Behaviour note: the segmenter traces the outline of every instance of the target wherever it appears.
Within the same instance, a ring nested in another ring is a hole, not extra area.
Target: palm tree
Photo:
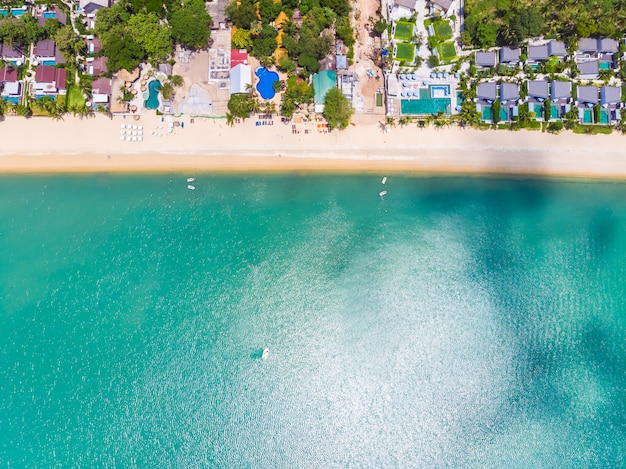
[[[412,120],[411,117],[407,116],[402,116],[401,118],[400,116],[399,123],[401,127],[404,127],[406,125],[410,124]]]
[[[169,80],[173,86],[179,87],[183,86],[184,82],[184,80],[182,76],[178,75],[173,75],[168,77]]]
[[[226,118],[226,124],[231,127],[233,127],[235,122],[235,118],[230,112],[226,112],[225,116]]]
[[[391,127],[395,127],[396,123],[396,121],[394,117],[388,116],[385,119],[385,125]]]
[[[267,114],[275,114],[277,110],[277,108],[275,103],[271,101],[267,102],[265,102],[263,108],[263,112]]]

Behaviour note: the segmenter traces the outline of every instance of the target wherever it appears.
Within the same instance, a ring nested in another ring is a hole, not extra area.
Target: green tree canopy
[[[188,0],[179,7],[174,10],[170,16],[169,21],[171,28],[171,34],[173,39],[184,47],[195,49],[199,49],[207,47],[210,36],[210,28],[212,20],[206,9],[205,4],[203,0]]]
[[[121,69],[132,70],[138,66],[145,58],[145,51],[132,37],[125,26],[120,24],[107,32],[106,34],[100,36],[104,53],[108,59],[107,64],[107,68],[112,71],[116,71]]]
[[[237,28],[250,29],[252,25],[258,21],[255,4],[250,0],[234,0],[226,6],[226,14]]]
[[[245,29],[237,28],[232,36],[231,41],[232,47],[236,49],[242,49],[251,50],[252,46],[252,42],[251,35],[250,31]]]
[[[247,94],[232,94],[227,105],[229,111],[232,116],[240,118],[248,118],[253,111],[255,107],[254,99]]]
[[[166,58],[171,54],[173,47],[171,33],[168,26],[160,23],[156,13],[140,13],[131,16],[128,22],[128,29],[134,41],[142,47],[149,59],[154,60],[162,60]]]
[[[354,113],[354,109],[349,100],[345,97],[340,89],[336,88],[331,88],[325,96],[324,114],[331,128],[346,129],[350,123],[350,119]]]

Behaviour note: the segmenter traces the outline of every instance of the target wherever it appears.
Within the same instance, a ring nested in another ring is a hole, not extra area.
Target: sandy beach
[[[403,128],[397,126],[388,133],[383,132],[379,119],[367,116],[355,116],[353,125],[344,131],[324,132],[314,123],[286,125],[275,119],[272,125],[257,125],[253,118],[229,128],[223,119],[198,119],[192,124],[187,117],[177,118],[185,125],[168,134],[167,125],[157,116],[142,116],[141,121],[119,118],[109,119],[103,116],[81,119],[68,116],[62,121],[40,118],[7,117],[0,125],[3,142],[0,148],[0,173],[80,172],[193,172],[216,171],[358,171],[530,174],[581,177],[626,178],[626,137],[619,134],[588,136],[564,132],[558,135],[536,132],[484,131],[454,128],[439,130],[434,128],[420,129],[414,124]],[[121,124],[142,125],[144,133],[143,142],[120,141]]]

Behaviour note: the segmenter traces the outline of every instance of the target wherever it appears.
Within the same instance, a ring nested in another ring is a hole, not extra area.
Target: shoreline
[[[193,125],[185,116],[176,119],[185,122],[185,128],[176,127],[171,134],[156,129],[164,125],[157,116],[142,116],[140,122],[101,116],[88,119],[69,118],[59,123],[46,118],[30,119],[10,117],[0,124],[6,139],[0,147],[0,174],[100,173],[178,173],[182,172],[261,173],[310,172],[333,173],[388,173],[392,174],[518,176],[624,180],[626,175],[626,140],[619,134],[587,136],[566,132],[556,135],[527,131],[505,131],[450,128],[438,130],[434,128],[418,129],[416,125],[393,128],[388,134],[382,131],[380,116],[355,116],[355,124],[346,130],[327,133],[319,130],[316,123],[285,125],[278,120],[272,127],[258,127],[253,119],[230,128],[221,120],[197,120]],[[146,136],[142,142],[120,141],[120,126],[126,123],[143,125]]]

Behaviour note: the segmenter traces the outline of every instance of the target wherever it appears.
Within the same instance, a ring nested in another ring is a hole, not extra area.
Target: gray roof
[[[494,67],[496,63],[496,55],[495,51],[489,51],[485,52],[475,52],[475,63],[477,66],[488,67]]]
[[[549,57],[548,49],[548,45],[546,43],[545,45],[531,46],[528,47],[528,59],[533,61],[542,60],[547,60]]]
[[[598,75],[599,69],[599,64],[597,60],[593,60],[591,61],[587,61],[576,64],[581,75],[585,75],[594,76]]]
[[[519,87],[517,84],[509,83],[501,83],[500,88],[500,98],[502,102],[506,101],[515,100],[519,99]]]
[[[577,51],[580,52],[595,52],[597,51],[598,43],[597,39],[589,38],[583,38],[578,41]]]
[[[54,57],[56,52],[55,40],[50,39],[45,39],[47,40],[42,40],[37,43],[35,47],[35,55],[43,57]]]
[[[412,10],[415,10],[416,6],[416,0],[393,0],[393,4],[399,6]]]
[[[339,70],[348,69],[347,56],[341,54],[337,54],[336,57],[336,66],[337,70]]]
[[[555,55],[556,56],[563,57],[567,55],[567,51],[565,43],[561,41],[560,41],[553,40],[548,43],[548,47],[549,55],[551,56]]]
[[[447,12],[449,10],[452,5],[454,0],[430,0],[432,5],[440,7],[442,9]]]
[[[519,62],[521,53],[520,47],[502,47],[500,50],[500,62],[503,63]]]
[[[603,86],[600,91],[601,101],[602,104],[613,104],[621,102],[621,88],[614,86]]]
[[[478,84],[476,94],[479,99],[495,101],[497,97],[497,86],[495,82],[484,82]]]
[[[572,84],[568,81],[560,81],[554,80],[556,81],[552,81],[551,92],[551,99],[553,100],[562,99],[566,99],[571,98],[571,90]]]
[[[539,98],[547,99],[549,95],[548,82],[544,80],[533,80],[528,82],[528,95],[532,97]]]
[[[598,52],[609,53],[616,53],[618,50],[618,43],[614,39],[606,38],[599,38],[597,48]]]
[[[577,86],[577,97],[578,97],[577,101],[585,103],[597,104],[599,100],[598,95],[598,88],[595,86]]]
[[[19,49],[14,46],[12,47],[6,44],[0,43],[0,56],[4,57],[8,59],[13,58],[23,58],[24,56],[20,49]]]

